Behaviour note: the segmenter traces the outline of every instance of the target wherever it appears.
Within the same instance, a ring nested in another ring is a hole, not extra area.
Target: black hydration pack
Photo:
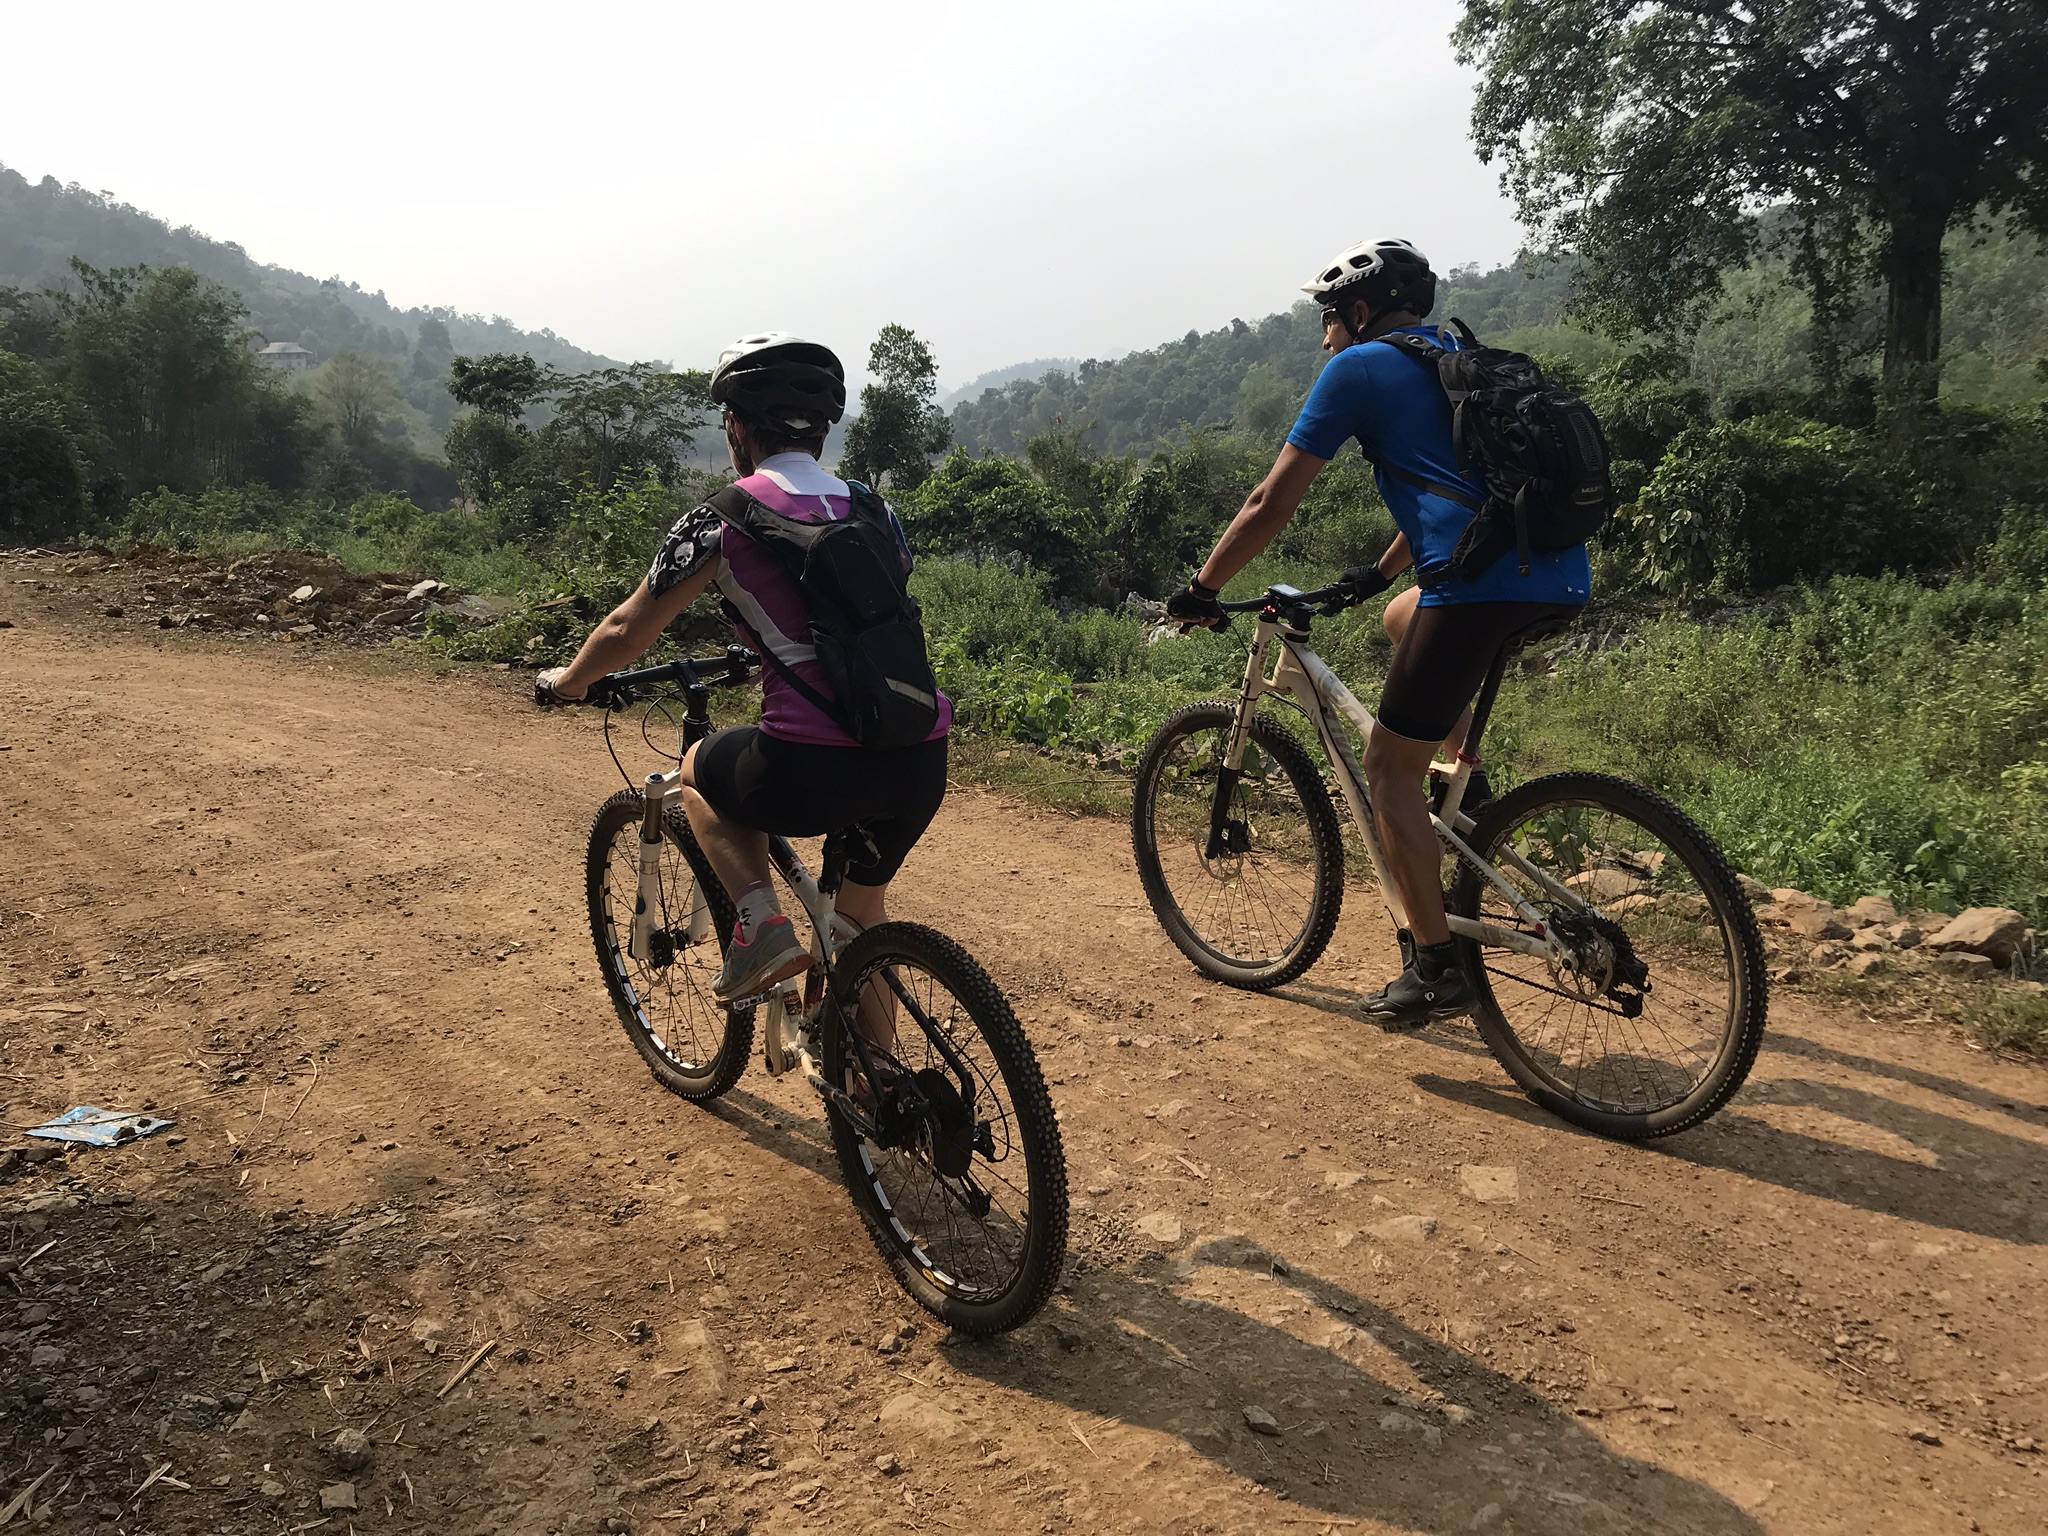
[[[1464,486],[1443,484],[1376,460],[1380,472],[1476,511],[1445,568],[1417,574],[1422,585],[1434,585],[1448,574],[1475,581],[1509,549],[1518,551],[1521,575],[1529,575],[1531,549],[1554,553],[1583,543],[1606,524],[1615,504],[1606,439],[1592,410],[1580,398],[1547,384],[1538,366],[1525,354],[1480,345],[1463,321],[1452,319],[1464,347],[1450,349],[1407,331],[1374,337],[1432,365],[1453,410],[1453,441],[1461,463],[1479,467],[1489,491],[1483,501]]]
[[[775,511],[733,484],[706,503],[727,524],[759,542],[795,582],[806,609],[813,647],[832,697],[827,698],[797,675],[728,602],[727,615],[750,634],[763,657],[799,694],[843,726],[860,746],[878,749],[906,748],[927,740],[938,719],[938,694],[924,639],[919,606],[908,590],[903,551],[886,503],[865,485],[849,482],[850,514],[838,521],[806,522]]]

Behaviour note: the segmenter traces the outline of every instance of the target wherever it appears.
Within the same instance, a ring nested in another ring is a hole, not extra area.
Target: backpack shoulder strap
[[[1371,340],[1386,343],[1422,360],[1433,363],[1448,350],[1413,332],[1388,332]]]
[[[726,485],[707,500],[705,506],[717,514],[725,521],[744,528],[755,512],[769,510],[734,481]]]
[[[1379,459],[1372,459],[1373,466],[1387,476],[1418,489],[1477,511],[1485,505],[1484,499],[1475,497],[1469,488],[1452,485],[1413,473]]]

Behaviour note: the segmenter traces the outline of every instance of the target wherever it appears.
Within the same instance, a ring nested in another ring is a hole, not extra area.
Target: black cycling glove
[[[1354,601],[1363,602],[1389,589],[1394,584],[1394,578],[1383,575],[1376,564],[1348,567],[1341,575],[1338,581],[1351,589]]]
[[[1186,588],[1169,599],[1166,605],[1166,615],[1169,622],[1179,624],[1183,631],[1195,626],[1220,627],[1229,621],[1218,601],[1218,590],[1203,587],[1198,580],[1191,580]]]

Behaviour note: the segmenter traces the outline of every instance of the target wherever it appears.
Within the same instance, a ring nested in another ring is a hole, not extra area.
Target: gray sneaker
[[[713,987],[713,994],[719,1001],[727,1002],[764,993],[780,981],[804,972],[813,961],[809,951],[799,940],[787,915],[777,914],[762,922],[750,944],[735,939],[725,954],[723,965]]]

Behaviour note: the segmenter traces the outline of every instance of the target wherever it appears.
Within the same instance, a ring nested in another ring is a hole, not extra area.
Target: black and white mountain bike
[[[1467,816],[1461,805],[1510,653],[1533,634],[1503,646],[1482,688],[1460,759],[1431,770],[1439,796],[1433,820],[1449,866],[1448,918],[1480,997],[1474,1020],[1490,1051],[1528,1094],[1555,1113],[1594,1132],[1623,1139],[1661,1136],[1699,1124],[1728,1102],[1750,1070],[1766,1027],[1764,955],[1752,907],[1718,846],[1676,806],[1651,791],[1607,775],[1570,771],[1527,781]],[[1322,746],[1397,929],[1408,927],[1373,825],[1366,782],[1344,724],[1368,741],[1376,721],[1307,644],[1312,621],[1353,604],[1346,587],[1301,591],[1279,584],[1225,610],[1256,613],[1256,631],[1237,698],[1189,705],[1165,720],[1142,754],[1134,793],[1132,841],[1146,896],[1169,937],[1206,976],[1244,989],[1271,990],[1304,975],[1323,953],[1335,928],[1344,889],[1344,837],[1329,791],[1305,739]],[[1297,732],[1259,705],[1270,697],[1296,706],[1308,729]]]
[[[649,773],[638,787],[619,759],[614,730],[629,711],[638,712],[641,739],[672,766],[710,731],[709,691],[755,676],[753,653],[735,645],[719,658],[687,659],[607,676],[590,693],[604,707],[607,744],[628,786],[603,804],[591,829],[585,878],[592,933],[605,984],[630,1039],[659,1082],[683,1098],[702,1102],[726,1093],[741,1077],[759,1024],[762,1066],[773,1076],[796,1070],[823,1099],[833,1145],[849,1188],[875,1243],[908,1294],[939,1319],[968,1333],[987,1334],[1014,1328],[1044,1305],[1061,1276],[1068,1223],[1066,1174],[1059,1126],[1036,1058],[1004,995],[962,946],[927,926],[893,920],[856,933],[833,904],[857,825],[826,837],[816,878],[785,838],[771,838],[770,853],[790,917],[808,937],[813,966],[759,997],[720,1004],[711,989],[736,924],[733,903],[703,854],[679,805],[680,767]]]

